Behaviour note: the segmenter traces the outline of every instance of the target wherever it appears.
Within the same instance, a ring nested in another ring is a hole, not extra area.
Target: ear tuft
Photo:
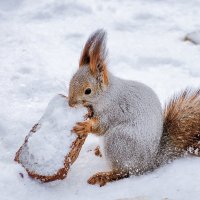
[[[108,80],[107,74],[106,61],[107,54],[106,43],[107,36],[106,32],[102,29],[99,29],[92,34],[91,35],[87,41],[84,48],[80,59],[79,66],[81,67],[85,65],[89,65],[91,71],[93,75],[97,76],[104,84],[107,84]]]
[[[103,29],[99,29],[95,31],[95,32],[91,34],[86,43],[83,50],[80,60],[79,65],[80,67],[84,65],[89,65],[91,60],[95,58],[97,58],[97,56],[101,56],[102,59],[106,59],[106,33]]]

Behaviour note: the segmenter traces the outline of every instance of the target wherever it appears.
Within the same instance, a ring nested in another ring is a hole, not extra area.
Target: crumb
[[[23,173],[20,172],[19,174],[21,178],[25,178],[24,177]]]
[[[95,155],[101,157],[102,157],[102,152],[101,154],[100,147],[98,145],[94,150]]]

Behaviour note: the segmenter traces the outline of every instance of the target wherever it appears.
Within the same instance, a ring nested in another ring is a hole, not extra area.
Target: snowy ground
[[[183,0],[179,1],[169,0],[161,1],[157,0],[111,1],[79,0],[75,1],[53,0],[0,0],[0,103],[1,107],[0,120],[0,200],[25,200],[103,199],[117,199],[143,197],[150,200],[162,200],[166,198],[172,200],[200,199],[200,174],[199,170],[200,164],[200,158],[189,158],[181,159],[150,174],[139,177],[133,177],[108,184],[104,187],[92,186],[86,183],[87,179],[94,173],[108,168],[104,158],[96,158],[90,150],[94,149],[99,142],[98,138],[90,136],[84,146],[79,157],[65,180],[48,184],[41,184],[29,178],[23,168],[13,161],[14,155],[32,126],[39,119],[50,99],[56,94],[60,93],[67,94],[67,87],[72,74],[76,71],[81,50],[89,34],[98,28],[105,28],[108,32],[108,45],[110,53],[109,60],[110,70],[116,75],[126,79],[138,80],[147,84],[155,90],[163,104],[173,93],[188,86],[200,87],[200,46],[181,41],[187,33],[200,29],[200,14],[199,10],[200,0]],[[20,177],[19,172],[24,173],[24,178]]]

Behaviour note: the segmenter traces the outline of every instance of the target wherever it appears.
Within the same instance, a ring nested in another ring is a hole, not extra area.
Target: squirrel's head
[[[97,30],[90,36],[85,45],[83,51],[81,55],[79,64],[79,68],[72,78],[70,82],[69,93],[69,105],[73,107],[78,104],[83,104],[81,105],[87,106],[92,105],[102,94],[107,89],[109,82],[108,78],[106,58],[107,54],[106,45],[106,32],[102,30]]]

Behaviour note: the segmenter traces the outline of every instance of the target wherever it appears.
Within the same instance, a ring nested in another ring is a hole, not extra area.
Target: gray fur
[[[155,93],[147,86],[139,82],[123,80],[114,76],[109,73],[109,85],[105,92],[101,96],[93,105],[94,115],[99,117],[100,121],[100,126],[105,128],[103,129],[104,139],[104,144],[106,156],[114,168],[122,169],[134,174],[142,173],[153,169],[154,167],[156,156],[159,146],[163,125],[163,118],[161,105]]]

